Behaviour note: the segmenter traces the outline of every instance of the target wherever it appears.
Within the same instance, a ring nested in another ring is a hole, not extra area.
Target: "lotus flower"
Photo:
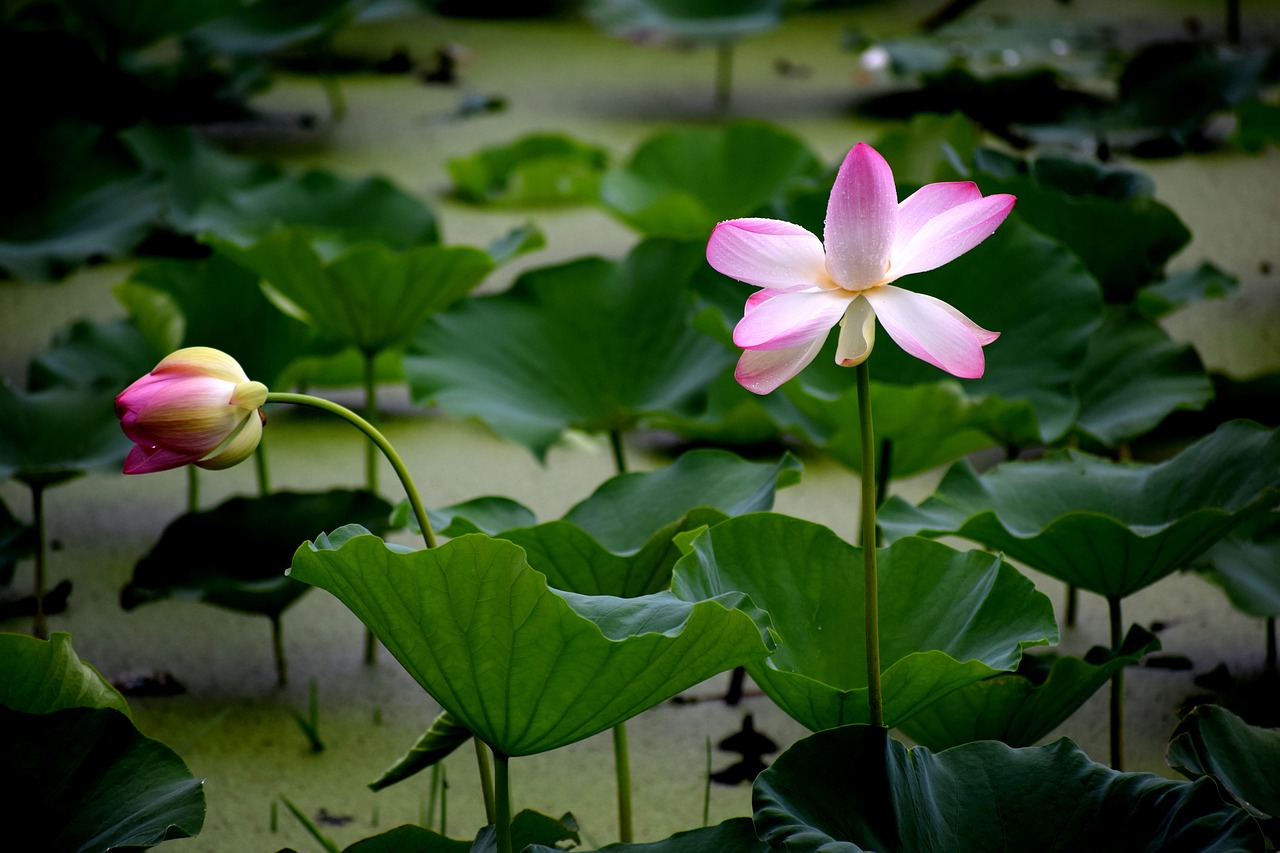
[[[960,378],[980,378],[985,368],[983,348],[999,335],[981,328],[946,302],[893,285],[899,278],[939,267],[970,250],[992,234],[1013,207],[1014,196],[1002,194],[983,197],[973,182],[930,183],[899,203],[890,166],[872,147],[862,142],[850,151],[840,168],[829,199],[823,240],[796,224],[764,218],[746,218],[721,222],[713,231],[705,253],[711,266],[725,275],[762,288],[747,300],[743,318],[734,329],[734,342],[745,350],[734,373],[739,383],[756,394],[767,394],[800,372],[816,356],[833,325],[841,325],[835,358],[838,364],[851,367],[864,361],[872,350],[877,317],[891,338],[910,354]]]
[[[203,346],[177,350],[162,360],[150,373],[133,383],[116,397],[116,412],[126,435],[135,443],[124,462],[124,474],[151,473],[193,464],[210,469],[223,469],[239,463],[252,454],[260,441],[264,416],[260,409],[269,394],[265,385],[249,379],[237,361],[221,351]]]

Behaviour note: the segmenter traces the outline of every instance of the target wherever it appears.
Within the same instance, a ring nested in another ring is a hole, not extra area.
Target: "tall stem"
[[[47,621],[44,606],[46,579],[46,538],[43,507],[43,498],[44,484],[37,482],[29,483],[32,500],[32,525],[35,535],[34,578],[33,582],[36,607],[33,626],[33,636],[42,640],[47,639],[48,635]]]
[[[630,843],[633,837],[632,828],[632,806],[628,743],[625,720],[614,726],[613,733],[619,838],[622,843]],[[615,428],[609,434],[617,474],[621,475],[627,472],[627,465],[622,432]]]
[[[193,513],[198,510],[199,502],[199,469],[193,465],[186,465],[187,477],[187,497],[188,511]]]
[[[366,350],[362,353],[363,359],[363,376],[365,407],[365,419],[372,425],[376,426],[378,419],[378,410],[374,360],[375,356],[373,351]],[[365,488],[372,495],[377,495],[378,478],[377,474],[378,464],[377,446],[371,442],[365,442]],[[378,641],[371,629],[366,628],[364,650],[364,662],[366,666],[374,666],[377,661]]]
[[[616,776],[617,780],[617,803],[619,830],[619,838],[622,843],[631,843],[633,838],[628,744],[626,726],[624,721],[613,728],[613,738]]]
[[[495,824],[496,831],[497,853],[512,853],[510,788],[509,781],[509,760],[508,756],[495,751],[496,779],[496,798],[497,818]]]
[[[486,744],[477,737],[473,736],[472,739],[474,743],[487,823],[496,823],[497,817],[494,799],[494,780],[489,758],[489,750]]]
[[[278,612],[270,615],[270,619],[272,634],[272,645],[275,661],[278,686],[283,687],[287,684],[287,667],[283,644],[282,631],[282,614]]]
[[[1111,764],[1113,769],[1119,771],[1123,770],[1123,717],[1124,671],[1122,667],[1113,674],[1111,682],[1110,713],[1110,742]],[[1122,633],[1121,598],[1117,596],[1108,596],[1110,619],[1111,645],[1113,653],[1118,654],[1123,640]]]
[[[309,395],[284,392],[271,392],[266,399],[268,403],[285,403],[317,408],[339,416],[365,433],[383,454],[391,465],[399,480],[421,529],[426,548],[435,548],[437,543],[424,506],[417,490],[401,458],[385,437],[369,422],[345,407],[326,399]]]
[[[731,98],[733,53],[734,46],[732,41],[721,41],[716,47],[715,109],[722,113],[728,110]]]
[[[870,721],[873,726],[884,728],[883,707],[880,674],[880,660],[878,628],[878,588],[876,542],[876,506],[875,449],[871,407],[868,363],[864,361],[856,366],[856,376],[861,442],[861,510],[860,543],[863,552],[865,641]]]
[[[265,450],[265,442],[260,440],[254,452],[256,474],[260,496],[266,497],[270,492],[270,482]],[[189,469],[195,470],[195,466],[188,466]]]

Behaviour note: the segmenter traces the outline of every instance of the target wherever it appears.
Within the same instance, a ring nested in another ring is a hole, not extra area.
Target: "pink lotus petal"
[[[803,370],[817,356],[827,336],[822,335],[807,344],[782,350],[747,350],[742,355],[735,370],[735,378],[744,388],[758,395],[768,394]]]
[[[859,143],[847,155],[840,168],[829,199],[825,223],[824,240],[827,256],[826,270],[836,282],[847,289],[860,289],[881,281],[886,274],[895,232],[898,204],[892,171],[883,157],[866,143]]]
[[[936,298],[886,285],[864,293],[874,309],[878,319],[892,339],[908,353],[960,378],[979,378],[986,368],[982,345],[993,340],[992,333],[980,329],[957,310]]]
[[[959,205],[983,198],[980,191],[974,182],[939,182],[926,185],[901,202],[898,207],[897,224],[891,256],[896,260],[910,241],[929,220]]]
[[[894,258],[889,280],[895,280],[904,276],[937,268],[967,252],[989,237],[1008,215],[1015,201],[1013,195],[997,194],[962,204],[952,208],[928,220]]]
[[[176,452],[149,445],[137,444],[130,450],[124,463],[123,474],[142,474],[174,469],[197,461],[203,454],[188,454]]]
[[[734,344],[745,349],[779,350],[808,344],[816,337],[825,335],[828,330],[837,323],[847,307],[852,294],[842,290],[824,290],[816,289],[780,293],[766,300],[758,301],[736,326],[733,334]]]
[[[706,256],[710,265],[722,274],[759,287],[785,289],[800,286],[811,286],[827,280],[824,262],[825,256],[820,239],[804,228],[783,221],[758,218],[747,218],[723,222],[717,225],[708,241]]]

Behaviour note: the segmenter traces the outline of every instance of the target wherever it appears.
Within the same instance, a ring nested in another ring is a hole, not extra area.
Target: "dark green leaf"
[[[23,784],[10,786],[0,808],[6,844],[15,850],[102,850],[151,847],[169,839],[193,837],[200,832],[206,815],[202,781],[194,778],[179,756],[162,743],[142,736],[125,715],[113,708],[71,708],[47,714],[28,714],[0,707],[0,738],[7,776]]]
[[[455,185],[455,194],[464,200],[479,204],[546,205],[577,203],[594,200],[597,194],[599,177],[607,162],[608,154],[604,149],[558,133],[529,134],[508,144],[489,147],[468,156],[450,159],[446,165]]]
[[[647,236],[705,241],[718,221],[749,215],[790,187],[818,177],[822,166],[801,140],[784,130],[758,121],[740,120],[716,128],[688,128],[659,132],[643,142],[624,169],[606,172],[601,184],[601,200],[608,211]]]
[[[36,546],[36,538],[34,528],[17,520],[2,499],[0,499],[0,587],[7,586],[12,582],[15,565],[17,561],[33,554]]]
[[[678,833],[661,841],[635,844],[621,843],[611,844],[599,849],[596,853],[769,853],[772,848],[757,838],[751,820],[743,817],[729,819],[718,825]],[[529,848],[524,853],[555,853],[559,848],[536,845]]]
[[[451,839],[417,825],[406,824],[361,840],[344,849],[342,853],[470,853],[473,846],[471,841]]]
[[[1095,763],[1066,738],[1039,748],[1012,749],[996,742],[976,742],[935,754],[923,748],[908,749],[881,730],[860,725],[817,733],[795,744],[757,778],[753,795],[756,831],[775,848],[802,853],[853,853],[861,850],[948,853],[994,853],[998,851],[1069,850],[1096,853],[1166,853],[1171,850],[1220,853],[1263,849],[1256,828],[1242,811],[1223,804],[1211,784],[1170,781],[1148,773],[1120,773]]]
[[[993,676],[951,692],[900,726],[901,731],[917,743],[936,752],[950,747],[981,740],[997,740],[1013,747],[1032,746],[1065,721],[1120,669],[1136,663],[1145,655],[1160,648],[1159,640],[1135,625],[1123,643],[1122,654],[1115,655],[1098,647],[1085,659],[1044,655],[1024,657],[1023,664],[1032,659],[1037,669],[1047,669],[1049,673],[1036,681],[1021,672]]]
[[[744,614],[732,608],[735,596],[690,604],[665,593],[634,599],[582,596],[548,589],[544,576],[530,568],[521,549],[509,542],[473,534],[453,539],[435,549],[409,552],[389,547],[379,539],[349,528],[302,547],[295,553],[291,577],[329,590],[365,622],[421,686],[461,723],[494,748],[512,757],[550,750],[603,731],[707,677],[768,653],[759,628]]]
[[[772,29],[780,23],[784,3],[780,0],[590,0],[583,11],[597,27],[619,38],[680,45],[695,43],[717,44]]]
[[[53,485],[89,471],[112,468],[122,463],[131,443],[120,429],[114,410],[114,397],[119,389],[61,386],[27,394],[0,382],[0,477],[11,475],[29,484]]]
[[[100,323],[82,320],[59,332],[49,348],[36,354],[28,364],[28,388],[34,392],[60,385],[77,386],[117,393],[138,378],[148,373],[169,350],[160,351],[150,346],[132,320],[122,320]]]
[[[415,402],[432,402],[455,414],[479,418],[504,436],[525,445],[541,459],[567,426],[593,431],[628,430],[651,414],[668,411],[686,412],[695,408],[705,386],[727,367],[732,357],[724,348],[687,325],[694,297],[686,285],[693,268],[704,262],[700,246],[650,240],[639,245],[623,262],[591,257],[526,273],[504,294],[470,300],[428,320],[405,355],[405,368]]]
[[[1124,597],[1185,566],[1241,522],[1280,503],[1280,433],[1246,421],[1233,421],[1161,464],[1117,463],[1076,451],[1062,452],[1038,461],[1005,463],[980,476],[967,461],[955,464],[944,477],[935,495],[916,508],[894,496],[883,507],[877,520],[889,539],[912,535],[960,534],[1059,579],[1105,596]]]
[[[0,706],[30,714],[46,714],[74,707],[112,708],[129,717],[130,710],[125,700],[97,670],[79,660],[71,645],[71,635],[65,632],[54,632],[47,641],[19,634],[0,633],[0,656],[6,663],[0,671]]]
[[[1212,705],[1199,705],[1181,720],[1169,744],[1168,759],[1170,766],[1190,779],[1211,776],[1239,806],[1259,821],[1271,839],[1280,838],[1280,776],[1275,771],[1280,765],[1280,731],[1251,726],[1226,709]]]
[[[1206,261],[1193,270],[1168,274],[1163,281],[1141,288],[1136,294],[1134,304],[1139,312],[1153,320],[1193,303],[1207,299],[1226,297],[1238,288],[1239,282],[1237,278],[1226,273],[1211,263]]]
[[[277,616],[310,588],[284,575],[291,556],[300,543],[322,531],[355,522],[374,530],[386,530],[391,508],[384,500],[362,491],[336,490],[322,493],[277,492],[263,497],[231,498],[213,509],[185,514],[169,524],[152,550],[137,563],[132,579],[120,593],[124,609],[170,597],[188,598],[243,612]]]
[[[446,711],[438,715],[423,735],[406,754],[390,767],[376,780],[368,785],[371,790],[378,791],[404,780],[438,763],[472,738],[472,732],[460,724]]]
[[[1280,617],[1280,515],[1273,512],[1259,514],[1241,524],[1209,549],[1195,567],[1223,588],[1233,605],[1245,613],[1264,618]]]
[[[876,142],[875,148],[892,166],[896,182],[902,186],[921,186],[931,182],[964,180],[969,177],[967,164],[971,162],[981,137],[981,130],[971,119],[959,113],[944,115],[923,113],[912,117],[905,126],[885,131]]]
[[[771,513],[759,513],[728,520],[699,535],[675,568],[674,592],[695,600],[727,590],[740,591],[756,607],[767,611],[768,625],[778,637],[778,650],[768,660],[748,662],[746,671],[776,703],[801,724],[816,730],[868,719],[862,567],[862,553],[820,525]],[[964,553],[922,539],[906,539],[878,552],[880,648],[885,723],[896,726],[949,691],[1016,666],[1025,646],[1056,642],[1057,630],[1050,603],[1026,578],[996,556],[976,551]]]
[[[1212,385],[1197,354],[1191,346],[1177,344],[1158,325],[1114,307],[1105,312],[1103,325],[1091,340],[1076,383],[1080,406],[1076,427],[1111,448],[1128,443],[1154,429],[1174,410],[1202,410],[1213,396]]]

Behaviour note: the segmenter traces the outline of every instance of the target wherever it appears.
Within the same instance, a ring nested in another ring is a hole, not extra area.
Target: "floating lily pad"
[[[734,608],[736,595],[691,604],[664,593],[633,599],[585,596],[551,590],[514,543],[473,534],[456,538],[434,549],[418,551],[395,548],[353,526],[298,548],[290,576],[330,591],[364,621],[420,685],[462,724],[499,752],[512,756],[544,752],[598,733],[711,676],[769,653],[760,630],[748,615]]]
[[[775,848],[799,853],[926,850],[949,853],[1015,850],[1087,850],[1099,853],[1162,853],[1173,850],[1219,853],[1262,849],[1258,830],[1241,810],[1222,802],[1212,784],[1172,781],[1147,773],[1120,773],[1095,763],[1067,738],[1042,747],[1015,749],[993,741],[969,744],[935,754],[924,748],[909,749],[871,726],[849,726],[816,734],[796,743],[757,778],[753,793],[755,830]]]
[[[123,696],[92,666],[79,660],[71,645],[71,634],[64,632],[54,632],[47,641],[19,634],[0,633],[0,655],[6,663],[0,674],[0,706],[29,714],[46,714],[70,708],[113,708],[128,718],[132,714]]]
[[[982,740],[997,740],[1013,747],[1031,746],[1062,724],[1120,669],[1135,664],[1147,654],[1160,648],[1159,639],[1135,625],[1124,640],[1120,655],[1097,646],[1085,659],[1047,654],[1024,657],[1017,673],[997,675],[965,686],[946,695],[900,726],[901,731],[918,744],[936,752],[966,743]]]
[[[1202,410],[1213,396],[1212,384],[1193,347],[1176,343],[1154,323],[1113,307],[1104,314],[1104,324],[1092,338],[1076,383],[1080,404],[1076,428],[1110,448],[1125,444],[1151,431],[1175,410]]]
[[[717,128],[686,128],[660,132],[643,141],[625,168],[606,172],[601,184],[601,199],[606,209],[644,235],[705,242],[715,225],[722,220],[751,215],[788,188],[818,178],[823,166],[799,138],[779,128],[759,121],[738,120]]]
[[[771,513],[758,513],[728,520],[699,535],[676,567],[673,588],[682,597],[697,599],[725,590],[738,590],[764,612],[779,644],[774,656],[746,664],[752,679],[788,714],[813,731],[868,719],[861,549],[850,546],[821,525]],[[996,556],[976,551],[964,553],[921,539],[906,539],[878,552],[880,649],[885,724],[896,726],[952,690],[1016,666],[1024,647],[1057,641],[1057,629],[1050,603],[1026,578]]]
[[[259,274],[273,292],[281,296],[289,311],[322,332],[366,352],[376,352],[406,343],[429,316],[462,298],[490,272],[494,263],[487,253],[474,247],[430,245],[398,251],[371,242],[350,248],[327,260],[306,229],[280,228],[245,249],[221,240],[217,245],[238,262]]]
[[[646,240],[621,262],[592,257],[525,273],[503,294],[470,300],[428,320],[405,355],[405,370],[415,402],[431,402],[454,414],[478,418],[505,437],[523,444],[541,459],[568,426],[592,432],[627,431],[654,413],[695,411],[704,387],[733,361],[729,351],[687,325],[694,298],[687,284],[692,271],[704,262],[702,246]]]
[[[1275,772],[1280,763],[1280,731],[1251,726],[1226,709],[1212,705],[1200,705],[1181,720],[1169,744],[1168,759],[1170,766],[1191,780],[1209,776],[1244,810],[1254,817],[1273,841],[1280,838],[1280,779]]]
[[[455,194],[463,200],[478,204],[515,205],[550,205],[580,203],[594,200],[598,194],[599,176],[607,163],[608,155],[603,148],[585,143],[564,134],[545,133],[527,135],[508,144],[487,148],[466,157],[450,159],[446,165],[455,185]]]
[[[1246,421],[1233,421],[1161,464],[1117,463],[1076,451],[1060,452],[1038,461],[1005,463],[980,476],[966,460],[949,469],[934,495],[915,508],[897,496],[889,499],[877,519],[890,541],[905,536],[954,534],[979,542],[1058,579],[1109,597],[1124,597],[1185,566],[1241,522],[1280,503],[1280,433]]]

